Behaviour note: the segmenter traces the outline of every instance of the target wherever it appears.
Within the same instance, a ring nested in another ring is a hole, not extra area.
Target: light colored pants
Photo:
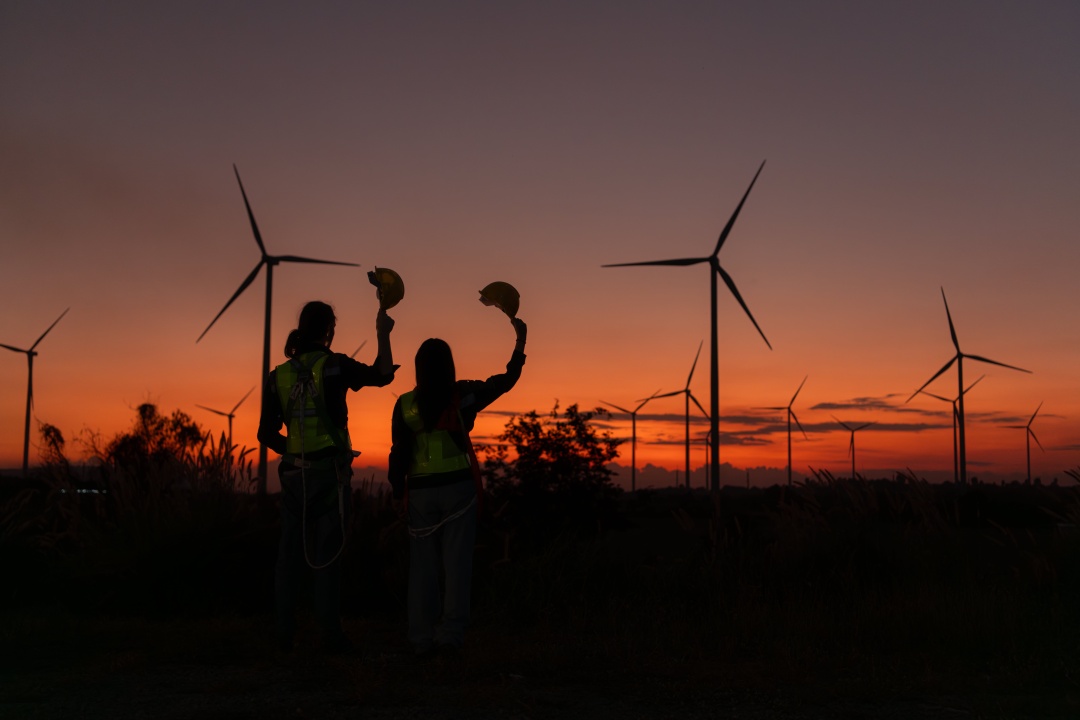
[[[410,535],[410,560],[408,600],[409,640],[418,654],[434,645],[447,644],[461,648],[464,632],[470,618],[472,566],[477,524],[476,490],[474,481],[470,478],[452,485],[409,491],[408,508]],[[412,534],[437,525],[468,506],[461,516],[446,522],[432,533],[418,537]],[[440,588],[440,575],[444,578],[444,586]]]

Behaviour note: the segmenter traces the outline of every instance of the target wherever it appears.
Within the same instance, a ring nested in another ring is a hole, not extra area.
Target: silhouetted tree
[[[203,444],[205,437],[203,430],[187,414],[177,410],[167,417],[159,413],[155,404],[145,403],[138,406],[136,420],[132,430],[118,435],[105,446],[102,459],[113,465],[133,469],[157,466],[190,459]]]
[[[502,521],[513,531],[530,535],[568,527],[581,532],[600,532],[613,513],[618,490],[612,482],[613,472],[606,466],[618,456],[617,448],[622,441],[612,437],[609,431],[600,432],[592,423],[593,417],[609,415],[603,408],[582,412],[575,403],[568,407],[561,416],[557,402],[550,414],[542,416],[535,411],[512,417],[497,438],[498,444],[482,447],[483,471],[492,502]]]

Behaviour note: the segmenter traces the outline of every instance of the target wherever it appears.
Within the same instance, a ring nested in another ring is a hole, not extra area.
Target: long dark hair
[[[287,357],[292,358],[296,357],[302,345],[313,344],[322,344],[327,338],[331,337],[336,323],[336,318],[332,306],[324,302],[318,301],[309,301],[301,310],[298,321],[298,327],[290,332],[285,345],[284,352]]]
[[[422,343],[415,356],[416,398],[424,426],[428,428],[434,427],[442,413],[450,403],[455,389],[456,371],[450,346],[443,340],[436,338],[429,338]]]

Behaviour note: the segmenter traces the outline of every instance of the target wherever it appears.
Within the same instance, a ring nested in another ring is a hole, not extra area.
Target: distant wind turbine
[[[690,385],[703,343],[702,341],[699,346],[685,385],[683,389],[654,396],[657,399],[674,396],[681,394],[685,396],[685,481],[687,489],[691,487],[690,464],[690,404],[691,400],[708,418],[708,414],[690,390]]]
[[[908,398],[908,402],[944,373],[955,363],[957,367],[958,391],[958,432],[960,480],[962,484],[967,485],[966,452],[966,426],[964,402],[963,362],[965,358],[1031,374],[1031,371],[976,355],[966,354],[961,351],[943,288],[941,291],[947,315],[952,342],[956,350],[955,356]]]
[[[960,397],[951,399],[934,394],[924,390],[920,393],[951,404],[952,408],[953,424],[953,444],[954,466],[954,482],[959,484],[960,480],[959,471],[959,465],[958,422],[959,414],[957,406]],[[969,391],[985,377],[985,375],[981,376],[964,390],[964,395]]]
[[[366,344],[368,340],[364,340],[360,345],[349,357],[355,359],[356,355],[361,351]]]
[[[1041,450],[1045,451],[1031,427],[1031,426],[1043,403],[1040,403],[1036,410],[1031,417],[1026,425],[1010,425],[1005,427],[1017,429],[1025,429],[1027,470],[1027,480],[1029,483],[1032,481],[1031,464],[1030,439],[1034,439]]]
[[[610,264],[602,267],[655,266],[686,266],[704,263],[710,265],[711,339],[710,389],[710,436],[709,486],[712,492],[719,492],[719,387],[718,354],[717,287],[717,276],[721,277],[726,285],[770,348],[771,346],[737,289],[731,277],[719,263],[718,254],[729,234],[756,180],[764,166],[763,162],[729,220],[722,230],[713,252],[709,256],[641,262]]]
[[[637,414],[648,402],[656,397],[659,389],[650,396],[641,401],[634,410],[630,410],[609,402],[601,400],[602,403],[630,415],[632,426],[632,449],[631,490],[632,492],[636,491],[636,418]]]
[[[262,267],[266,266],[266,280],[263,354],[260,381],[265,397],[265,381],[269,373],[270,359],[271,309],[273,268],[282,262],[325,264],[358,267],[356,263],[322,260],[290,255],[273,256],[267,253],[266,249],[237,169],[234,163],[234,170],[243,198],[254,237],[262,255],[260,261],[244,280],[236,291],[202,333],[196,341],[198,343],[234,301],[252,284]],[[267,477],[267,447],[260,443],[259,452],[259,469],[257,481],[257,490],[260,495],[265,494]],[[264,396],[261,404],[265,404]]]
[[[770,410],[785,410],[787,415],[787,464],[788,486],[792,487],[792,419],[806,438],[806,434],[792,408],[794,402],[809,376],[806,376],[795,392],[787,406],[774,406],[763,408]]]
[[[834,420],[841,425],[851,433],[849,447],[849,453],[851,457],[851,476],[852,480],[856,480],[856,464],[855,441],[855,433],[859,430],[863,429],[875,423],[872,422],[865,423],[854,427],[850,426],[837,418],[833,416]]]
[[[217,414],[226,417],[228,422],[228,437],[227,441],[230,448],[232,447],[232,431],[233,419],[238,408],[250,395],[255,390],[253,386],[231,410],[227,412],[196,404],[197,407]]]
[[[22,474],[24,478],[28,477],[28,459],[31,412],[33,400],[33,359],[38,354],[35,348],[71,308],[67,308],[28,349],[24,349],[0,343],[0,346],[9,350],[26,354],[28,363],[28,372],[27,393],[24,428],[23,457]]]

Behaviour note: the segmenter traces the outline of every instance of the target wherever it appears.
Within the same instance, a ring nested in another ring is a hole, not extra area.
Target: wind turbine
[[[0,347],[27,354],[28,369],[27,395],[24,426],[23,458],[22,473],[24,478],[28,477],[28,459],[30,428],[31,411],[33,395],[33,359],[38,354],[35,349],[44,338],[71,308],[67,308],[28,349],[24,349],[0,343]]]
[[[641,401],[634,410],[629,410],[612,403],[601,400],[602,403],[630,415],[632,426],[632,458],[631,481],[631,491],[636,492],[636,418],[637,414],[644,406],[648,402],[656,397],[659,389],[650,396]]]
[[[718,360],[717,295],[717,276],[721,277],[728,288],[743,309],[771,350],[771,346],[737,289],[732,279],[719,263],[718,254],[729,234],[745,202],[764,165],[763,161],[757,172],[729,220],[722,230],[713,252],[706,257],[684,258],[642,262],[611,264],[602,267],[652,266],[685,266],[706,263],[710,268],[711,337],[710,396],[710,412],[706,414],[710,417],[710,461],[709,465],[710,487],[712,492],[719,492],[719,383]]]
[[[856,480],[856,474],[855,469],[856,465],[855,458],[855,432],[874,424],[872,421],[855,427],[850,426],[837,418],[833,416],[834,420],[841,425],[851,433],[849,447],[849,452],[851,459],[852,468],[851,473],[852,480]]]
[[[1026,425],[1010,425],[1005,427],[1017,429],[1025,429],[1026,445],[1027,471],[1027,479],[1030,484],[1032,479],[1031,466],[1030,439],[1034,438],[1039,448],[1045,452],[1031,428],[1031,426],[1043,403],[1040,403],[1036,410],[1031,417]]]
[[[963,370],[963,360],[966,358],[1031,374],[1031,371],[979,356],[965,353],[961,351],[943,288],[941,290],[947,315],[952,342],[956,350],[955,356],[917,390],[906,402],[911,400],[931,383],[950,368],[955,363],[957,367],[958,391],[958,429],[960,480],[962,484],[967,484],[966,458],[966,442]]]
[[[774,406],[762,408],[770,410],[785,410],[787,414],[787,453],[788,461],[787,465],[788,487],[792,486],[792,419],[806,438],[807,436],[805,432],[794,413],[791,407],[809,376],[805,376],[787,406]]]
[[[217,414],[226,417],[228,421],[228,446],[232,448],[232,426],[236,411],[243,402],[248,398],[255,388],[253,386],[230,411],[226,412],[214,409],[209,407],[196,404],[196,406],[203,409]]]
[[[366,344],[368,340],[364,340],[360,345],[349,357],[355,359],[356,355],[361,351]]]
[[[927,395],[934,398],[951,404],[953,412],[953,440],[954,462],[954,482],[959,483],[959,471],[958,440],[957,433],[959,413],[957,407],[958,398],[951,399],[934,394],[923,390],[922,394]],[[964,390],[964,395],[969,391],[985,377],[985,375],[981,376]]]
[[[266,249],[237,169],[234,163],[233,168],[241,191],[254,237],[261,254],[260,261],[244,280],[236,291],[202,333],[196,341],[198,343],[214,324],[235,300],[252,284],[262,267],[266,266],[266,282],[263,353],[260,384],[263,388],[262,404],[265,404],[265,380],[269,374],[270,356],[271,310],[273,267],[282,262],[311,263],[358,267],[356,263],[322,260],[290,255],[273,256],[267,253]],[[266,491],[267,471],[267,447],[260,443],[259,452],[259,471],[257,481],[257,494],[264,495]]]
[[[683,389],[654,396],[658,399],[682,394],[685,396],[685,480],[687,489],[691,488],[690,467],[690,404],[691,400],[708,418],[708,414],[693,395],[690,389],[690,385],[695,368],[701,352],[703,341],[699,347],[688,376],[686,384]]]

